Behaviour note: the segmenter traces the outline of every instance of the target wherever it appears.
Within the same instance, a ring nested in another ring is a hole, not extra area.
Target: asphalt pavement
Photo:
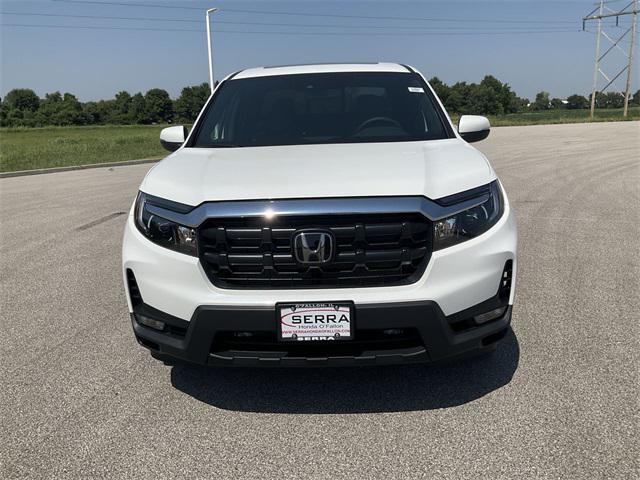
[[[519,267],[512,330],[494,355],[442,365],[351,369],[275,370],[209,369],[189,365],[167,366],[155,360],[133,340],[121,278],[120,251],[124,219],[148,165],[126,166],[0,179],[0,360],[0,478],[220,478],[334,479],[341,478],[547,478],[639,478],[640,230],[640,122],[496,128],[478,147],[488,155],[505,186],[517,214],[520,238]]]

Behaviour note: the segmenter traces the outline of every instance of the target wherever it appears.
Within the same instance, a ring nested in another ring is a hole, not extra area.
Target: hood
[[[473,188],[495,180],[495,174],[483,154],[458,138],[434,141],[280,146],[231,148],[182,148],[150,169],[140,189],[146,193],[181,203],[195,206],[206,201],[341,197],[398,196],[424,196],[435,199]]]

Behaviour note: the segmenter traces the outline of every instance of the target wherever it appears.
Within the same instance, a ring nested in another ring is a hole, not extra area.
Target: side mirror
[[[483,140],[487,138],[490,132],[490,123],[487,117],[472,115],[464,115],[460,117],[458,125],[458,132],[463,139],[468,142],[471,143]]]
[[[184,143],[187,137],[188,131],[185,126],[171,126],[163,129],[160,134],[160,142],[163,147],[167,150],[173,152],[180,148]]]

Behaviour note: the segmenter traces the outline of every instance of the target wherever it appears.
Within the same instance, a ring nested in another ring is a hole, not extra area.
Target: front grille
[[[209,278],[216,286],[223,288],[291,288],[374,286],[404,285],[417,281],[428,263],[432,249],[431,222],[419,213],[399,214],[328,215],[316,216],[282,216],[271,219],[260,217],[240,219],[208,219],[199,229],[199,254],[203,267]],[[335,240],[333,261],[320,265],[299,264],[293,255],[293,234],[302,229],[321,229],[330,232]]]
[[[425,348],[418,331],[414,329],[402,329],[392,335],[386,333],[382,330],[375,330],[365,329],[356,331],[354,340],[320,342],[316,341],[300,342],[279,342],[275,332],[260,331],[248,332],[218,332],[215,336],[210,349],[211,353],[227,356],[231,356],[296,357],[317,357],[358,356],[378,352],[390,351],[411,348]]]

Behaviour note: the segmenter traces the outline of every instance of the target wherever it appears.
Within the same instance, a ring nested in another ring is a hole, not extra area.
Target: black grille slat
[[[130,298],[132,306],[135,307],[142,304],[143,300],[133,271],[130,269],[126,269],[126,275],[129,291]]]
[[[377,351],[388,351],[402,348],[419,347],[425,347],[418,329],[404,329],[396,335],[385,334],[383,330],[373,330],[364,329],[356,331],[353,340],[341,342],[279,342],[275,332],[261,331],[243,332],[244,336],[237,336],[239,332],[227,331],[217,332],[209,349],[212,353],[231,352],[250,356],[257,353],[279,352],[286,356],[299,356],[308,357],[321,356],[360,355],[366,352]],[[245,336],[248,332],[251,336]]]
[[[432,249],[431,222],[419,213],[389,214],[283,216],[272,219],[259,218],[209,219],[198,228],[200,261],[213,284],[222,288],[295,288],[404,285],[417,281],[428,263]],[[330,231],[335,239],[335,253],[331,262],[318,266],[302,265],[295,260],[292,247],[294,233],[302,229],[319,229]]]

